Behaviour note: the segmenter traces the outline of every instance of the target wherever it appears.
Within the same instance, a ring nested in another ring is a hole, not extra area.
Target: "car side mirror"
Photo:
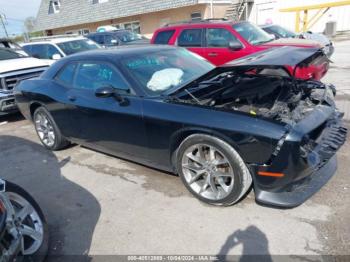
[[[230,50],[235,51],[241,50],[243,47],[241,43],[234,41],[230,41],[228,47]]]
[[[101,87],[95,90],[95,96],[99,98],[103,98],[114,97],[117,102],[122,105],[126,105],[127,104],[127,100],[117,91],[119,90],[111,86],[104,86],[106,87]]]
[[[101,87],[97,89],[96,88],[95,95],[96,97],[100,98],[104,98],[113,97],[115,93],[115,89],[113,87],[109,86],[103,86],[105,87]]]
[[[59,54],[54,54],[52,57],[53,60],[59,60],[61,57],[61,55]]]

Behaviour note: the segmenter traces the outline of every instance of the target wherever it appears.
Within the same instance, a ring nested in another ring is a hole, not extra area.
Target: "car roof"
[[[75,37],[63,37],[48,39],[39,40],[35,40],[31,42],[25,43],[22,44],[22,46],[32,45],[39,44],[48,44],[46,43],[56,44],[73,41],[75,40],[79,40],[86,39],[86,38],[82,36],[79,36]]]
[[[118,34],[120,33],[131,32],[130,30],[120,29],[121,30],[111,31],[99,32],[95,32],[88,34],[88,36],[95,35],[111,34]]]
[[[81,52],[71,55],[61,59],[63,61],[71,60],[90,59],[97,59],[101,58],[106,59],[113,58],[113,59],[117,58],[124,57],[141,54],[156,52],[170,50],[182,49],[183,48],[167,45],[150,45],[144,44],[146,45],[126,46],[119,46],[115,48],[109,49],[99,49]]]
[[[242,23],[246,23],[249,21],[236,21],[224,19],[204,19],[206,20],[194,21],[185,21],[167,24],[164,27],[157,29],[162,31],[165,30],[171,30],[185,28],[192,28],[190,27],[197,28],[208,27],[212,25],[223,25],[227,26],[228,25],[230,26],[236,24]]]

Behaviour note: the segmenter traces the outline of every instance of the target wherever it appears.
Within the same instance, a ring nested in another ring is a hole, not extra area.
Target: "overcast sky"
[[[25,18],[32,16],[36,17],[40,4],[41,0],[0,0],[0,13],[5,14],[7,18],[7,23],[6,27],[8,31],[9,35],[15,34],[19,34],[23,32],[23,22]],[[4,36],[4,31],[2,25],[0,25],[0,36]]]

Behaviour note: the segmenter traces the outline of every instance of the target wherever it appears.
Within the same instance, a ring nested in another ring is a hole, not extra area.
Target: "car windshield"
[[[162,93],[171,89],[176,89],[196,79],[214,69],[214,65],[213,65],[201,57],[188,51],[185,49],[173,49],[135,55],[121,60],[122,66],[126,68],[133,78],[139,82],[148,95],[157,95]]]
[[[255,25],[248,22],[244,22],[242,23],[238,23],[233,25],[233,28],[247,41],[251,44],[253,45],[257,45],[269,42],[275,39],[263,30]]]
[[[100,46],[91,40],[85,39],[79,39],[81,40],[76,40],[59,43],[57,44],[62,51],[67,55],[69,55],[84,51],[92,50],[100,48]]]
[[[296,34],[294,32],[290,31],[289,30],[278,25],[272,25],[268,27],[271,31],[276,33],[282,37],[283,38],[292,38],[296,37]]]
[[[133,32],[129,31],[125,31],[121,32],[118,32],[117,35],[120,40],[125,43],[144,39],[140,34],[137,34]]]
[[[0,48],[0,60],[5,60],[21,58],[25,57],[26,56],[17,53],[9,49]]]

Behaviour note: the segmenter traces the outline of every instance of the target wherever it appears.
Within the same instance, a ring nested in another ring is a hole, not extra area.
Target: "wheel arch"
[[[211,129],[195,127],[188,127],[177,131],[177,132],[172,135],[170,145],[169,151],[170,153],[170,159],[173,170],[177,173],[176,166],[176,164],[177,152],[182,142],[187,138],[192,135],[198,134],[199,135],[208,135],[216,137],[222,140],[232,146],[241,156],[239,148],[237,144],[234,140],[222,133]]]
[[[40,107],[45,107],[42,103],[37,101],[32,101],[34,102],[31,102],[29,106],[30,116],[33,121],[34,112]]]

